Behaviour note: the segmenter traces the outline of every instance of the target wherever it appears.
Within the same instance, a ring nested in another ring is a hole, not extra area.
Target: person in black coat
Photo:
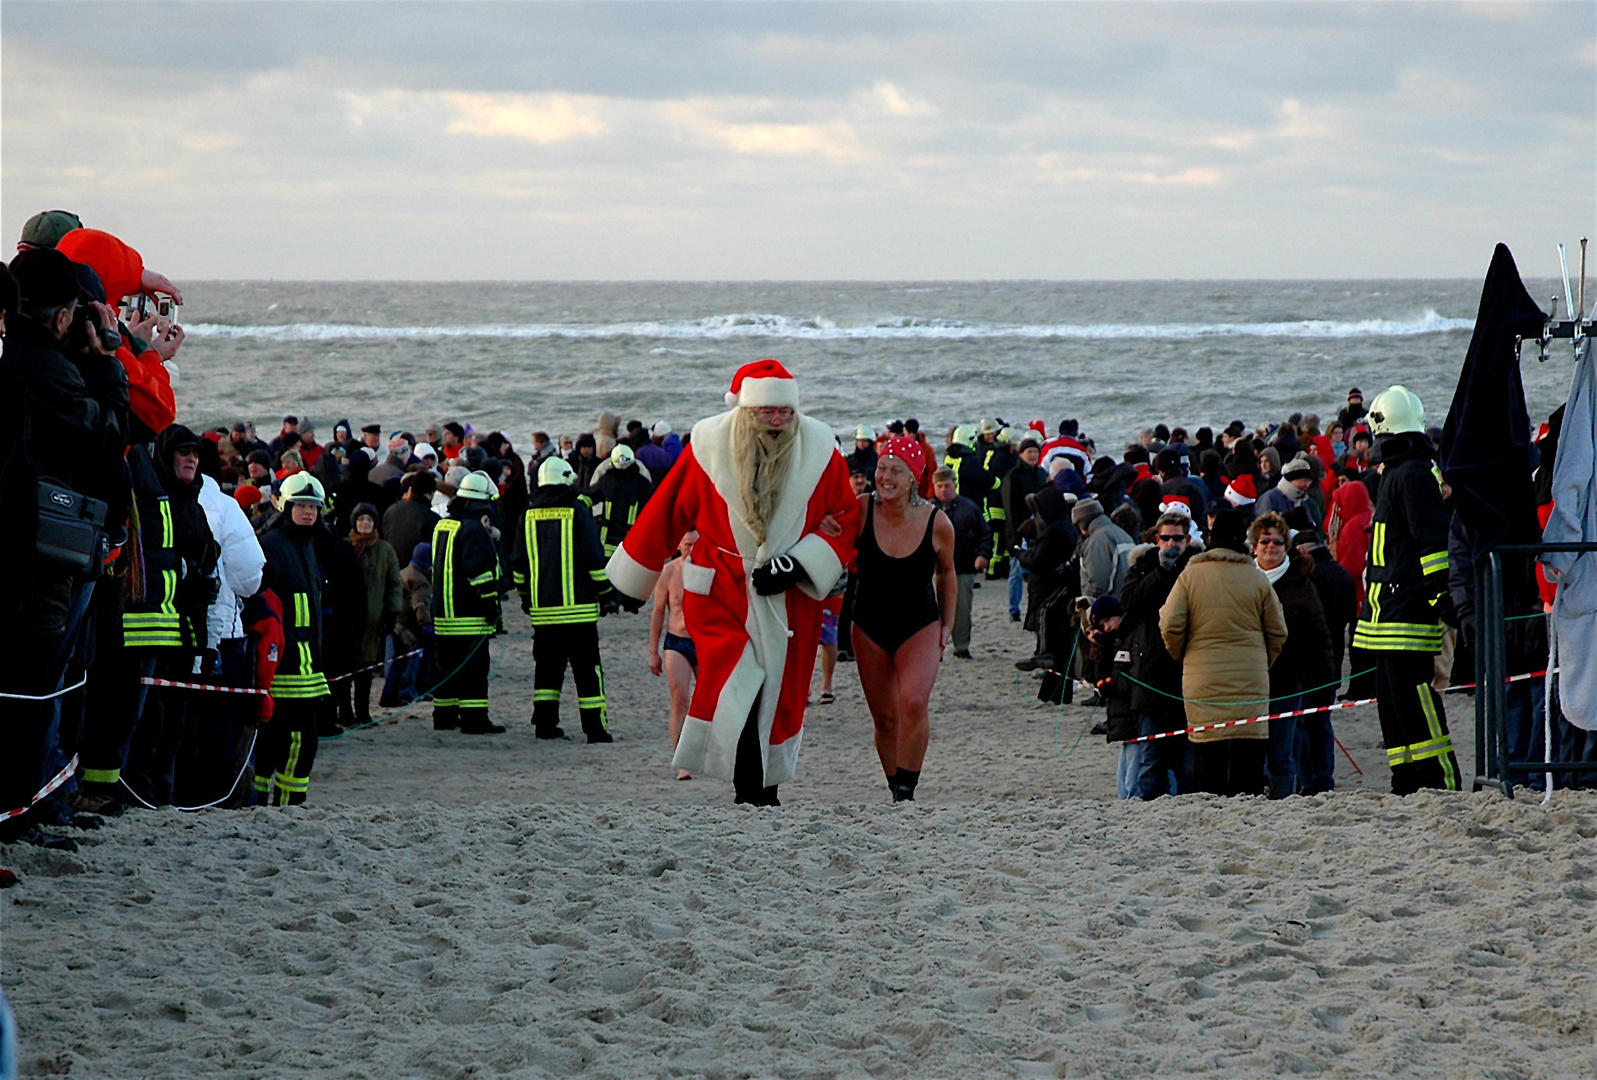
[[[1189,520],[1178,513],[1161,514],[1151,531],[1152,543],[1133,550],[1131,567],[1121,594],[1127,626],[1125,637],[1132,677],[1131,704],[1136,717],[1138,737],[1184,729],[1187,725],[1182,696],[1182,666],[1166,650],[1160,633],[1159,614],[1182,570],[1203,548],[1191,540]],[[1142,744],[1136,795],[1145,800],[1186,791],[1188,740],[1183,734]]]
[[[348,476],[331,488],[333,507],[329,516],[328,525],[334,535],[340,537],[347,536],[352,524],[351,519],[355,507],[365,502],[377,507],[379,514],[386,510],[393,500],[383,488],[370,480],[371,462],[365,453],[356,453],[350,456],[348,463]]]
[[[1066,663],[1074,636],[1071,603],[1080,592],[1080,570],[1074,558],[1079,544],[1079,533],[1070,517],[1071,501],[1053,485],[1046,485],[1027,500],[1033,516],[1022,526],[1021,533],[1028,545],[1021,564],[1029,571],[1027,611],[1024,626],[1037,634],[1037,649],[1033,657],[1017,662],[1017,668],[1028,671]],[[1072,687],[1067,676],[1062,687],[1062,701],[1070,702]]]
[[[1294,534],[1293,545],[1312,560],[1309,577],[1320,600],[1331,642],[1332,662],[1331,673],[1327,681],[1340,681],[1348,628],[1357,618],[1357,590],[1351,577],[1337,561],[1317,530],[1303,529]],[[1299,717],[1299,762],[1306,767],[1300,775],[1300,792],[1307,795],[1333,790],[1336,741],[1329,711]],[[1331,705],[1338,687],[1334,685],[1304,693],[1303,707]]]
[[[1288,547],[1288,527],[1279,514],[1268,512],[1255,519],[1248,534],[1256,565],[1270,580],[1284,612],[1288,638],[1270,672],[1270,702],[1262,710],[1271,713],[1289,712],[1303,707],[1303,692],[1316,690],[1333,681],[1332,644],[1322,605],[1308,574],[1313,561]],[[1297,748],[1299,717],[1269,721],[1269,795],[1274,800],[1297,794],[1300,771]]]

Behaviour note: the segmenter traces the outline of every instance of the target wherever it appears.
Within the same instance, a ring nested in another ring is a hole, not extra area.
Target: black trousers
[[[763,745],[760,738],[758,719],[762,694],[757,696],[739,738],[734,765],[734,781],[735,803],[763,806],[779,806],[776,785],[765,786],[764,781]]]
[[[1211,742],[1192,742],[1193,770],[1192,781],[1194,790],[1223,796],[1254,795],[1262,794],[1265,786],[1264,769],[1269,744],[1267,739],[1234,738]]]
[[[488,681],[491,665],[489,649],[490,635],[474,636],[442,636],[437,637],[437,656],[436,669],[439,680],[433,691],[435,727],[459,727],[468,730],[484,727],[488,725]]]
[[[1375,651],[1377,706],[1395,794],[1403,796],[1422,788],[1460,790],[1460,775],[1441,698],[1431,686],[1435,663],[1433,654],[1415,651]]]
[[[608,719],[596,622],[560,625],[540,625],[535,628],[533,644],[534,666],[534,696],[531,721],[538,733],[550,735],[558,728],[561,691],[567,666],[571,668],[578,696],[579,714],[583,731],[590,736],[608,731]]]
[[[261,726],[256,749],[255,788],[260,802],[272,805],[298,805],[306,801],[310,776],[318,744],[317,705],[327,699],[279,699],[275,700],[272,718]]]

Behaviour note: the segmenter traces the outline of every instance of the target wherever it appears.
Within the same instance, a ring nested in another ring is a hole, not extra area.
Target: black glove
[[[616,595],[621,608],[630,614],[637,614],[643,609],[645,602],[631,597],[623,593],[617,591]]]
[[[1448,626],[1457,628],[1461,623],[1449,593],[1443,591],[1432,603],[1433,609],[1439,620]]]
[[[808,579],[803,567],[792,556],[784,554],[777,556],[767,563],[754,569],[751,574],[751,580],[758,594],[764,596],[776,595]]]
[[[1182,553],[1173,543],[1157,550],[1157,555],[1160,566],[1166,570],[1173,570]]]
[[[621,610],[621,594],[612,587],[600,594],[598,598],[598,608],[600,616],[606,616],[614,614]]]
[[[1459,618],[1459,636],[1460,644],[1466,648],[1473,649],[1476,642],[1476,620],[1473,610],[1460,613]]]

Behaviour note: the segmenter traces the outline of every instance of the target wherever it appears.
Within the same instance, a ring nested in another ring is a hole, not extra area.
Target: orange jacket
[[[72,260],[89,266],[99,277],[105,289],[107,302],[114,306],[125,296],[138,295],[142,290],[143,263],[140,254],[111,234],[96,229],[77,229],[69,232],[57,243],[57,250]],[[159,355],[152,350],[135,353],[127,338],[115,354],[128,375],[131,413],[152,432],[158,433],[176,421],[175,399],[168,374]]]

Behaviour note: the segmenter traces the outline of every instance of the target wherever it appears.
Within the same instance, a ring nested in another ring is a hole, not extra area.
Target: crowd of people
[[[980,580],[1005,583],[1008,617],[1037,642],[1019,668],[1037,673],[1043,700],[1068,703],[1085,683],[1120,754],[1115,787],[1127,799],[1193,791],[1286,797],[1335,787],[1335,734],[1327,711],[1245,725],[1233,721],[1376,696],[1396,793],[1462,784],[1440,692],[1473,642],[1473,577],[1421,402],[1399,385],[1365,403],[1356,388],[1334,418],[1298,414],[1258,427],[1150,427],[1127,446],[1100,449],[1075,419],[1009,425],[995,416],[946,431],[941,456],[915,419],[855,428],[851,447],[800,408],[797,380],[774,360],[745,365],[732,380],[728,411],[678,433],[604,412],[591,432],[533,435],[529,446],[454,420],[408,430],[338,419],[322,439],[311,421],[290,415],[264,440],[248,420],[199,432],[179,423],[169,366],[183,343],[180,290],[119,239],[58,210],[31,218],[1,283],[7,560],[24,570],[5,599],[7,624],[22,631],[0,660],[7,715],[0,807],[27,810],[0,824],[0,841],[72,846],[44,826],[87,828],[132,806],[290,804],[306,800],[319,740],[371,722],[373,689],[381,709],[430,698],[435,729],[483,736],[506,730],[490,716],[488,640],[506,629],[503,605],[517,599],[532,629],[535,672],[530,718],[538,738],[560,738],[561,685],[570,666],[583,736],[611,742],[597,627],[600,617],[654,601],[649,668],[669,679],[676,775],[729,779],[740,802],[771,806],[794,767],[817,660],[828,704],[838,663],[857,664],[890,797],[913,801],[928,747],[930,697],[940,663],[972,658],[971,597]],[[1536,684],[1514,688],[1509,727],[1515,761],[1535,755]],[[1524,671],[1545,660],[1545,638],[1526,628],[1512,658]],[[1515,616],[1542,612],[1548,586],[1512,592]],[[246,691],[202,696],[184,683]]]

